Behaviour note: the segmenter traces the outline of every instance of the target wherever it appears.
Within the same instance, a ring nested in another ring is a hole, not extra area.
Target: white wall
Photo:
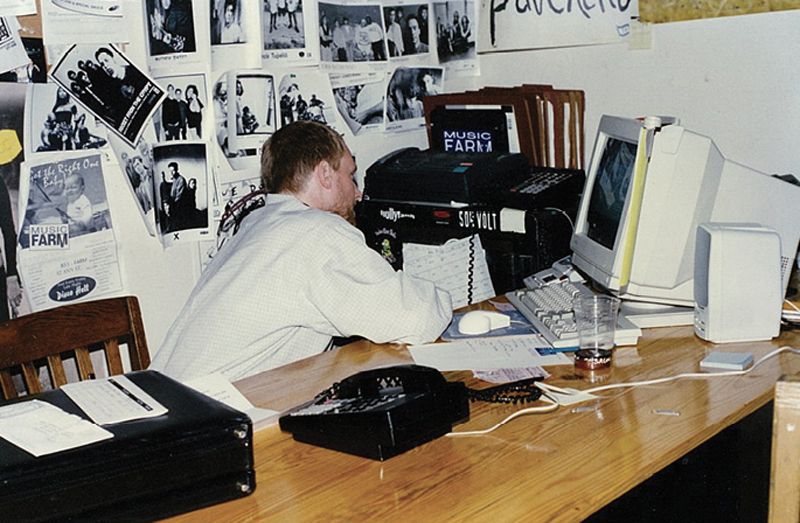
[[[744,16],[652,26],[652,47],[645,50],[629,50],[627,45],[602,46],[492,54],[481,56],[481,78],[447,81],[447,91],[460,91],[482,85],[510,86],[525,83],[550,83],[557,87],[581,89],[586,93],[587,160],[601,114],[629,116],[660,114],[679,116],[684,126],[713,138],[724,155],[732,160],[769,173],[800,172],[800,87],[800,70],[797,66],[800,53],[800,10],[777,13]],[[182,246],[162,252],[158,242],[148,237],[139,223],[126,224],[123,249],[129,292],[140,298],[151,353],[155,353],[172,321],[188,295],[198,272],[195,246]],[[427,147],[424,131],[396,135],[375,135],[348,139],[362,174],[376,158],[403,146]],[[123,219],[136,220],[131,206]],[[124,209],[128,201],[119,202]]]

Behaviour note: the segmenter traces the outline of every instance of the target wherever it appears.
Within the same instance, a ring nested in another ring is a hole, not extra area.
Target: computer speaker
[[[779,334],[783,296],[780,237],[776,231],[758,224],[746,223],[703,223],[697,227],[694,272],[694,329],[697,336],[705,340],[716,343],[768,340]]]

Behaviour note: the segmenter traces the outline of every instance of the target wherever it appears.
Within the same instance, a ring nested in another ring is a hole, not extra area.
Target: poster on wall
[[[434,18],[436,22],[436,47],[439,63],[445,66],[449,77],[475,75],[480,73],[477,57],[477,17],[476,2],[472,1],[449,0],[442,2],[433,2],[433,8]]]
[[[443,92],[444,70],[440,67],[399,67],[390,73],[387,84],[385,118],[385,131],[392,132],[420,129],[425,127],[424,112],[422,99],[426,96],[432,96]]]
[[[333,91],[335,103],[341,119],[353,135],[360,135],[365,133],[382,131],[384,127],[384,104],[385,100],[384,79],[385,74],[378,72],[369,72],[365,73],[331,74],[330,79]]]
[[[227,92],[233,95],[228,97],[227,117],[228,143],[231,150],[257,149],[276,131],[278,117],[275,99],[275,80],[271,74],[257,71],[241,71],[234,74],[229,74]]]
[[[107,139],[106,129],[97,118],[76,103],[72,95],[56,83],[51,82],[42,84],[32,84],[28,90],[26,101],[26,137],[25,148],[32,153],[41,153],[100,148],[106,145]]]
[[[102,156],[97,153],[77,155],[53,161],[48,159],[24,164],[21,191],[25,199],[24,216],[19,237],[20,274],[33,311],[42,310],[73,302],[96,298],[117,291],[122,287],[117,248],[105,185]]]
[[[258,68],[261,64],[261,56],[260,52],[261,40],[259,32],[260,28],[259,3],[255,1],[233,0],[211,0],[210,5],[210,35],[212,66],[212,70],[218,70],[226,68],[235,63],[242,68]]]
[[[297,120],[308,120],[323,123],[341,133],[343,129],[339,121],[329,76],[317,70],[306,70],[283,74],[278,84],[278,96],[281,113],[281,127]]]
[[[217,147],[212,147],[211,159],[214,166],[213,172],[217,173],[223,170],[232,170],[237,171],[251,169],[259,170],[259,152],[258,148],[238,149],[232,149],[228,129],[228,115],[229,107],[228,87],[231,76],[236,77],[237,71],[227,71],[218,77],[211,90],[211,110],[213,114],[213,130]]]
[[[383,13],[385,22],[389,59],[394,62],[404,61],[427,62],[435,48],[431,46],[429,17],[430,6],[427,2],[423,3],[411,0],[396,0],[383,4]]]
[[[615,2],[560,2],[493,0],[481,0],[479,8],[478,35],[477,49],[479,53],[584,45],[610,44],[623,41],[630,33],[631,17],[635,15],[636,2],[632,0],[619,0]]]
[[[30,62],[19,33],[20,26],[14,17],[0,17],[0,73],[2,73],[23,67]]]
[[[691,2],[665,2],[661,0],[639,0],[639,21],[649,23],[669,22],[749,14],[795,9],[800,9],[800,0],[791,0],[779,2],[754,2],[750,0],[695,0]]]
[[[209,204],[212,178],[209,174],[207,147],[205,142],[187,142],[154,145],[152,149],[155,190],[154,194],[157,204],[156,218],[161,241],[166,246],[187,242],[194,242],[208,237],[210,226],[210,208]]]
[[[132,13],[126,12],[135,4],[116,0],[41,0],[42,9],[41,16],[47,45],[60,45],[78,43],[124,42],[130,41],[129,29],[131,24],[128,18]]]
[[[199,73],[194,74],[185,74],[157,77],[156,79],[161,88],[166,92],[166,96],[159,107],[155,112],[153,122],[159,143],[178,140],[197,140],[202,139],[208,134],[210,127],[207,121],[208,104],[206,75]]]
[[[156,74],[162,74],[166,72],[189,71],[204,67],[210,60],[210,40],[211,34],[209,18],[210,13],[206,3],[193,0],[143,0],[142,5],[146,35],[148,64],[150,71]]]
[[[117,159],[119,168],[124,174],[132,196],[135,200],[140,214],[150,236],[155,236],[155,222],[153,160],[152,147],[157,142],[153,125],[148,125],[144,133],[134,148],[114,135],[110,136],[111,147]]]
[[[52,78],[77,101],[103,122],[110,129],[131,145],[135,145],[143,131],[165,94],[159,86],[114,46],[110,44],[78,44],[70,47],[61,57],[50,73]]]
[[[345,0],[336,2],[319,2],[319,42],[321,66],[329,70],[348,71],[357,66],[362,69],[366,66],[384,68],[388,58],[388,52],[381,5],[356,1]]]
[[[319,60],[317,37],[317,13],[314,7],[316,2],[308,3],[302,0],[261,0],[261,17],[262,59],[264,68],[294,64],[292,65],[315,65]]]

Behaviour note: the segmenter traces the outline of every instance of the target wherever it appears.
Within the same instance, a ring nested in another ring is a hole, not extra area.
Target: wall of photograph
[[[588,42],[587,24],[609,24],[599,16],[585,23],[579,13],[564,13],[570,44],[541,45],[521,36],[515,25],[531,26],[531,19],[513,20],[508,2],[389,0],[0,0],[0,222],[3,238],[0,296],[7,297],[0,314],[9,317],[77,301],[127,294],[138,295],[151,348],[154,353],[216,247],[218,221],[227,206],[259,187],[259,148],[280,127],[296,120],[319,120],[343,134],[358,160],[358,180],[375,160],[400,147],[428,147],[420,99],[428,95],[526,83],[555,85],[586,91],[586,147],[589,151],[600,115],[672,114],[699,132],[712,136],[728,157],[769,172],[789,172],[800,164],[799,151],[788,142],[800,120],[796,88],[800,74],[777,64],[791,63],[800,46],[792,31],[800,19],[797,11],[649,26],[626,20],[624,34]],[[519,50],[503,53],[490,42],[489,5],[496,7],[494,34],[498,43]]]

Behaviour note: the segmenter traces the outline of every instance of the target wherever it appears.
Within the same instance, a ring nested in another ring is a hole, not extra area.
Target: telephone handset
[[[405,394],[431,392],[444,388],[448,383],[439,371],[433,368],[409,364],[363,371],[355,374],[335,384],[332,388],[335,395],[340,398],[351,398],[361,396],[371,397],[405,393]]]
[[[454,423],[465,421],[469,418],[469,401],[466,387],[461,382],[448,382],[436,369],[410,364],[362,371],[339,382],[319,394],[311,401],[285,412],[279,419],[280,429],[293,433],[295,440],[378,460],[384,460],[450,432]]]

